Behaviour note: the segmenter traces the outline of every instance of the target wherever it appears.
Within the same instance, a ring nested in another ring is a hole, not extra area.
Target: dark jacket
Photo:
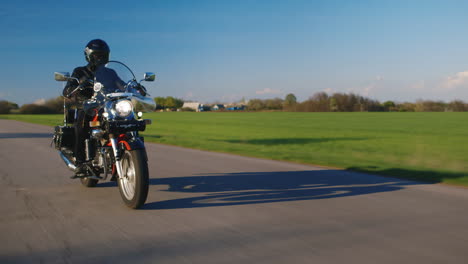
[[[65,86],[63,92],[63,96],[73,100],[72,101],[76,104],[80,104],[85,100],[90,98],[93,94],[93,90],[92,83],[87,83],[87,80],[94,80],[94,73],[89,65],[86,66],[80,67],[75,68],[72,74],[72,77],[79,79],[80,83],[84,84],[84,89],[73,92],[79,84],[76,80],[69,80]]]

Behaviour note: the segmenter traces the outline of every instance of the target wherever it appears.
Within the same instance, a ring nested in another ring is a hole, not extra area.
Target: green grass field
[[[153,124],[143,133],[147,141],[250,156],[336,167],[397,177],[462,185],[468,186],[468,113],[295,113],[281,112],[239,113],[201,113],[174,112],[145,114],[145,118],[153,118]],[[11,115],[1,117],[49,125],[60,124],[62,117],[58,115],[44,115],[34,116]]]

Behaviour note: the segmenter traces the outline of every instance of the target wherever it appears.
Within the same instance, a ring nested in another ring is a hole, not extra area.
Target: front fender
[[[122,147],[128,151],[137,150],[145,150],[141,153],[144,153],[144,157],[145,161],[148,161],[146,150],[144,145],[144,141],[143,137],[139,137],[137,138],[133,138],[127,141],[128,140],[123,140],[119,142],[122,146]]]
[[[133,138],[129,140],[120,140],[119,143],[122,143],[127,150],[145,149],[144,142],[143,138],[137,137],[139,138]]]

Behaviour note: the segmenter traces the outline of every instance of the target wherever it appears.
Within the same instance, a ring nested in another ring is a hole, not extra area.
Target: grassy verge
[[[147,141],[250,156],[337,167],[378,174],[434,182],[441,182],[468,186],[468,113],[298,113],[275,112],[271,113],[156,113],[148,114],[144,117],[153,119],[154,123],[143,133]],[[0,117],[55,126],[63,118],[59,115],[24,116],[18,115],[0,116]]]

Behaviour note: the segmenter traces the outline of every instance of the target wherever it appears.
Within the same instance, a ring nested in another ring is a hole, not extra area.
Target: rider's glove
[[[81,87],[86,88],[92,88],[93,86],[92,80],[90,80],[84,76],[80,78],[79,83]]]

